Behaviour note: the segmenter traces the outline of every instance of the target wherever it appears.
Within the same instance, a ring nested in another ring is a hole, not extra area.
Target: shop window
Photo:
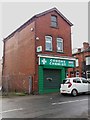
[[[52,51],[52,37],[50,36],[45,36],[45,50],[48,51]]]
[[[57,27],[57,16],[52,15],[51,18],[51,26],[53,27]]]
[[[61,38],[57,38],[57,52],[63,52],[63,39]]]

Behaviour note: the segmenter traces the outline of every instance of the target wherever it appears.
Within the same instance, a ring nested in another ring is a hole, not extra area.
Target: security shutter
[[[52,69],[44,69],[44,89],[59,89],[60,85],[60,70]]]

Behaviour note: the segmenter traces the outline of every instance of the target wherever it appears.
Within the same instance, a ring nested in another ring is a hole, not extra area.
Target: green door
[[[60,80],[61,82],[60,77],[60,70],[56,69],[45,69],[43,70],[44,76],[44,90],[49,89],[59,89],[60,85]]]

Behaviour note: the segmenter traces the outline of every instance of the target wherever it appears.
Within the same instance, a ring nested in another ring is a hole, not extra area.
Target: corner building
[[[8,82],[14,87],[10,87],[11,92],[12,91],[22,91],[22,85],[24,85],[25,91],[30,92],[42,94],[45,93],[54,92],[58,92],[60,87],[60,83],[61,83],[63,79],[65,79],[68,68],[74,68],[75,66],[75,60],[72,56],[71,39],[71,26],[73,25],[57,8],[53,8],[51,9],[41,13],[34,16],[15,31],[8,36],[8,37],[4,39],[4,44],[3,65],[3,76],[16,76],[15,80],[12,81],[14,82]],[[21,82],[23,78],[19,77],[20,75],[24,75],[26,76],[24,84]],[[32,82],[30,82],[30,77],[31,79]],[[4,87],[4,83],[3,81],[3,85]]]

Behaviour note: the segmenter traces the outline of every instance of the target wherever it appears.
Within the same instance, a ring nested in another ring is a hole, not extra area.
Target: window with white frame
[[[90,56],[87,56],[86,59],[86,65],[90,65]]]
[[[89,78],[90,80],[90,71],[86,71],[87,80]]]
[[[79,71],[76,71],[76,77],[79,77]]]
[[[52,51],[52,37],[50,36],[45,36],[45,50],[48,51]]]
[[[77,68],[79,66],[79,62],[77,57],[76,59],[76,66]]]
[[[63,52],[63,39],[61,38],[57,38],[57,52]]]
[[[57,27],[57,16],[53,15],[51,17],[51,26],[53,27]]]

